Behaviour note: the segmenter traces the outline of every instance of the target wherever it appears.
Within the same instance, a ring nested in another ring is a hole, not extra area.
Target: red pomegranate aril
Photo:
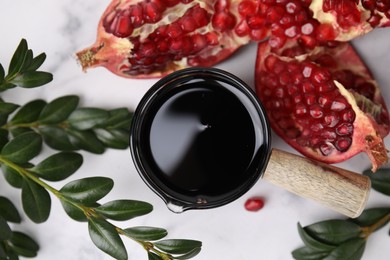
[[[319,148],[320,148],[321,153],[325,156],[327,156],[331,154],[334,149],[333,146],[330,145],[326,143],[322,143],[324,144],[321,144]]]
[[[347,137],[342,137],[344,138],[339,138],[339,139],[335,141],[335,145],[336,149],[342,152],[343,152],[347,151],[350,147],[352,143],[352,142],[351,138]]]
[[[324,121],[324,125],[332,128],[338,124],[340,120],[339,115],[333,112],[330,113],[324,116],[323,123]]]
[[[257,6],[255,2],[253,1],[247,0],[243,0],[245,1],[241,1],[238,6],[238,11],[240,15],[244,17],[249,16],[255,15],[257,12]]]
[[[245,202],[244,206],[247,211],[256,212],[263,208],[265,203],[264,204],[264,199],[260,197],[252,197],[248,199]]]
[[[353,125],[349,123],[342,123],[344,124],[340,124],[336,129],[336,132],[337,134],[342,136],[347,135],[351,135],[353,132]]]
[[[318,105],[313,105],[310,109],[310,114],[313,118],[318,119],[323,117],[324,113],[322,110],[322,108]]]
[[[347,100],[346,102],[345,98],[338,96],[340,97],[338,97],[332,102],[330,110],[331,109],[333,111],[340,111],[344,110],[347,106]]]

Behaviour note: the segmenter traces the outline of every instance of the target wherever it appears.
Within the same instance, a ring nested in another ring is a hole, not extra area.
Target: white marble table
[[[71,179],[100,175],[111,177],[115,182],[114,189],[105,200],[123,198],[144,200],[154,204],[154,211],[148,215],[118,225],[125,227],[136,225],[160,226],[168,229],[170,238],[184,238],[197,239],[203,241],[203,250],[196,259],[205,260],[221,259],[226,260],[281,260],[292,259],[291,251],[302,245],[297,230],[297,222],[306,225],[329,218],[344,218],[341,215],[317,204],[291,194],[264,181],[259,181],[247,194],[230,204],[220,208],[204,211],[191,211],[180,214],[175,214],[169,211],[158,197],[147,188],[137,174],[130,157],[129,150],[109,150],[103,155],[95,155],[83,153],[85,161],[82,167]],[[133,110],[147,89],[153,84],[156,80],[131,80],[118,77],[102,68],[95,69],[83,74],[75,59],[74,53],[94,42],[96,33],[96,25],[109,0],[64,0],[60,1],[44,0],[0,0],[0,61],[6,66],[20,38],[27,38],[30,47],[35,53],[46,52],[48,58],[43,68],[55,74],[53,82],[44,87],[26,90],[17,89],[2,93],[2,97],[8,101],[22,104],[35,98],[50,100],[65,94],[78,94],[81,98],[81,105],[113,108],[124,106]],[[78,259],[83,260],[112,259],[95,247],[89,238],[86,224],[73,221],[64,212],[58,200],[53,197],[52,211],[48,221],[42,224],[34,224],[25,217],[20,225],[15,225],[14,228],[29,233],[42,245],[37,260],[61,259]],[[355,41],[356,46],[372,70],[374,75],[382,86],[386,101],[390,105],[390,75],[389,71],[390,53],[390,30],[379,30]],[[217,67],[228,70],[252,85],[256,46],[253,44],[242,49],[228,61],[221,63]],[[372,235],[368,242],[363,259],[384,260],[390,257],[388,226]],[[338,166],[360,172],[370,166],[366,155],[360,155]],[[243,206],[246,199],[254,195],[266,198],[266,206],[260,211],[255,213],[246,211]],[[10,187],[0,174],[0,194],[13,199],[20,210],[20,191]],[[124,239],[129,255],[129,259],[147,259],[144,250],[138,245],[129,240]],[[370,196],[367,207],[380,206],[390,206],[390,198],[373,191]],[[273,146],[294,152],[278,138],[273,137]],[[63,183],[54,183],[55,187],[60,188]],[[390,146],[390,139],[386,139],[386,143]]]

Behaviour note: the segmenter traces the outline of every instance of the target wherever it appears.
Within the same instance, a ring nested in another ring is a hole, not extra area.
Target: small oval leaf
[[[322,259],[325,257],[329,254],[329,251],[319,251],[310,247],[304,246],[293,251],[292,254],[293,258],[299,260],[315,260]]]
[[[122,221],[127,220],[150,213],[153,209],[152,205],[146,202],[133,200],[116,200],[104,204],[96,208],[95,210],[103,215],[108,218],[113,220]]]
[[[15,163],[25,163],[39,154],[41,150],[42,146],[42,140],[41,136],[32,132],[28,132],[23,134],[19,135],[6,144],[1,151],[1,156],[8,160],[9,160]]]
[[[201,248],[199,247],[200,248],[195,248],[187,253],[179,256],[174,256],[173,259],[176,259],[183,260],[192,258],[199,254],[201,252]]]
[[[56,99],[47,104],[43,109],[41,113],[39,118],[39,122],[43,124],[57,124],[62,122],[66,120],[69,116],[77,107],[79,100],[78,96],[72,95],[68,95],[70,96],[64,96]]]
[[[83,158],[80,154],[72,152],[61,152],[50,156],[31,169],[31,171],[35,172],[38,176],[46,180],[51,181],[60,181],[65,179],[70,176],[79,169],[83,162]]]
[[[28,48],[27,41],[24,39],[22,39],[19,44],[14,53],[11,59],[8,72],[9,75],[12,75],[16,73],[20,70],[23,65]]]
[[[100,123],[104,122],[109,116],[108,112],[102,109],[94,108],[80,108],[76,110],[69,116],[68,121],[68,123],[74,128],[78,130],[85,130],[90,129],[99,124]]]
[[[10,245],[13,251],[15,251],[18,255],[26,257],[34,257],[36,256],[39,249],[39,245],[30,237],[27,235],[23,233],[14,231],[12,234],[10,241]]]
[[[333,250],[327,257],[323,258],[323,260],[360,260],[364,252],[366,239],[360,238],[354,238],[343,243]]]
[[[202,244],[200,241],[184,239],[165,239],[167,240],[163,240],[155,242],[154,245],[161,250],[173,254],[184,254],[188,253],[197,248],[201,248]]]
[[[115,149],[124,149],[128,148],[129,144],[129,131],[127,131],[119,129],[112,129],[108,130],[104,129],[94,129],[94,131],[98,139],[108,147]]]
[[[26,71],[22,73],[21,73],[9,82],[11,82],[11,83],[24,88],[32,88],[41,86],[46,84],[52,81],[53,80],[53,76],[51,73],[42,71]]]
[[[0,243],[2,240],[6,240],[10,238],[12,233],[11,229],[8,224],[6,220],[0,214]]]
[[[42,53],[40,54],[34,58],[33,59],[31,63],[28,68],[28,70],[34,70],[34,71],[38,69],[44,62],[46,59],[46,54],[44,53]]]
[[[337,245],[346,241],[352,238],[355,238],[359,236],[361,232],[360,226],[347,220],[341,220],[335,219],[333,220],[328,220],[312,224],[304,228],[307,233],[312,237],[324,243],[332,245]]]
[[[60,189],[60,193],[64,196],[78,202],[85,203],[93,203],[97,201],[107,195],[112,189],[114,184],[112,179],[104,177],[90,177],[82,179],[75,180],[66,184],[63,188]]]
[[[164,238],[168,234],[167,230],[160,228],[154,227],[140,226],[136,226],[138,227],[133,227],[125,229],[124,230],[125,234],[130,237],[137,240],[148,241],[158,240]]]
[[[34,122],[37,121],[42,110],[46,105],[46,102],[43,100],[35,100],[26,104],[20,108],[12,119],[11,121],[13,124],[28,123]]]
[[[65,151],[70,151],[77,150],[78,148],[72,144],[69,138],[67,133],[63,128],[52,126],[46,126],[42,127],[39,127],[39,130],[42,136],[45,143],[52,148],[56,150]]]
[[[371,170],[367,170],[363,172],[363,174],[369,177],[371,181],[372,187],[375,190],[386,195],[390,195],[390,169],[384,168],[380,168],[382,169],[378,169],[374,174]]]
[[[21,219],[20,215],[18,211],[14,205],[8,198],[0,196],[0,216],[2,216],[6,221],[16,223],[20,223]]]
[[[122,240],[121,239],[114,226],[105,220],[103,219],[90,218],[88,221],[89,232],[91,239],[96,246],[104,252],[117,259],[122,259],[127,260],[127,252]]]
[[[305,245],[311,248],[321,251],[327,251],[331,250],[335,248],[335,246],[324,243],[314,238],[309,234],[306,231],[300,224],[299,222],[298,224],[298,232],[301,238]]]
[[[68,136],[72,144],[79,149],[81,149],[93,153],[97,154],[101,154],[105,151],[105,147],[101,141],[96,137],[92,131],[78,131],[74,129],[69,129],[67,130]]]
[[[61,205],[62,203],[63,208],[69,217],[77,221],[82,222],[86,222],[87,220],[87,218],[84,213],[81,209],[75,206],[71,203],[70,203],[65,200],[61,200]]]
[[[7,182],[12,186],[16,188],[21,188],[23,184],[24,180],[22,176],[14,169],[4,164],[1,167],[2,171]]]
[[[23,183],[22,190],[22,202],[23,208],[26,214],[32,221],[36,223],[40,223],[45,222],[48,218],[50,213],[51,207],[51,201],[49,193],[45,189],[29,179],[25,179]]]

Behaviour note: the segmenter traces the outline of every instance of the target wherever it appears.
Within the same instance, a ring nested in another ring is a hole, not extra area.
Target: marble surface
[[[203,241],[203,251],[194,259],[205,260],[215,259],[234,260],[281,260],[292,259],[291,251],[302,245],[297,230],[297,222],[306,225],[329,218],[344,218],[341,215],[311,201],[303,199],[264,181],[259,181],[252,189],[239,199],[228,205],[215,209],[200,211],[189,211],[182,214],[175,214],[169,211],[158,197],[147,188],[137,174],[127,150],[109,150],[103,155],[94,155],[83,153],[85,161],[82,167],[71,179],[100,175],[111,177],[115,182],[114,190],[104,200],[124,198],[146,200],[154,205],[154,211],[149,215],[123,223],[117,223],[122,227],[145,225],[165,227],[169,232],[169,238],[184,238],[197,239]],[[42,98],[48,101],[65,94],[76,94],[81,96],[81,106],[95,106],[109,108],[124,106],[133,111],[147,89],[153,84],[156,80],[131,80],[118,77],[102,68],[95,69],[83,74],[75,59],[75,52],[93,43],[95,39],[97,22],[110,0],[64,0],[60,1],[44,0],[0,0],[0,61],[5,67],[21,38],[27,39],[30,47],[35,53],[46,52],[48,58],[43,67],[54,74],[53,82],[41,88],[24,90],[14,89],[1,94],[5,100],[22,104],[35,98]],[[84,260],[112,259],[94,247],[89,237],[86,224],[73,221],[64,213],[58,200],[52,196],[52,210],[48,221],[42,224],[35,224],[24,217],[22,223],[13,228],[29,233],[42,245],[37,260],[61,259]],[[390,30],[378,30],[354,42],[358,50],[364,58],[382,87],[385,99],[390,105],[390,75],[389,71],[390,53]],[[236,74],[252,86],[256,46],[253,44],[243,48],[228,60],[216,66]],[[363,259],[386,260],[390,255],[388,227],[372,235],[368,242]],[[255,195],[265,197],[266,206],[260,211],[255,213],[245,211],[243,204],[247,198]],[[359,172],[370,166],[366,155],[360,155],[338,166]],[[12,199],[21,210],[20,191],[9,186],[0,174],[0,195],[5,195]],[[129,254],[129,259],[147,259],[145,252],[139,245],[124,238]],[[390,198],[373,191],[370,196],[367,207],[390,205]],[[280,139],[274,136],[273,146],[292,152]],[[65,182],[52,184],[59,189]],[[386,139],[386,143],[390,146],[390,139]],[[48,148],[43,153],[51,152]]]

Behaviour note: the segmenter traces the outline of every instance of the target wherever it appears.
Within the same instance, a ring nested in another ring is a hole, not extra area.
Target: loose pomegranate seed
[[[249,211],[254,212],[258,211],[263,208],[265,203],[264,204],[264,199],[260,197],[254,197],[247,199],[244,205],[245,209]]]

